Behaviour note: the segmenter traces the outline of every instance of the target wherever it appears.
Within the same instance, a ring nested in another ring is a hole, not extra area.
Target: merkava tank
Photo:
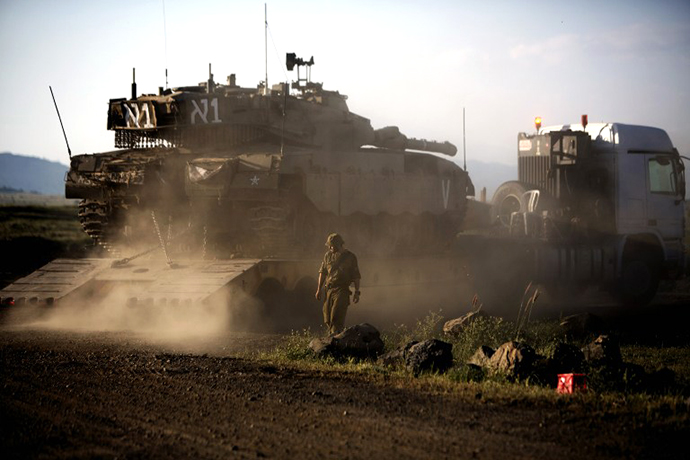
[[[285,257],[321,253],[326,234],[338,230],[357,254],[434,253],[449,243],[461,227],[469,196],[475,193],[467,172],[451,161],[427,152],[453,156],[457,150],[453,144],[408,138],[395,127],[374,129],[368,119],[349,111],[344,94],[327,90],[309,78],[313,59],[306,61],[287,54],[287,69],[297,68],[297,82],[274,85],[270,90],[262,83],[255,88],[238,87],[234,74],[228,77],[226,84],[216,84],[210,69],[207,82],[138,96],[134,80],[131,99],[110,99],[107,128],[115,132],[115,151],[74,156],[66,180],[66,197],[81,199],[79,214],[83,229],[101,246],[118,255],[130,254],[133,248],[159,244],[168,249],[210,257]],[[308,78],[299,78],[301,66],[306,67]]]

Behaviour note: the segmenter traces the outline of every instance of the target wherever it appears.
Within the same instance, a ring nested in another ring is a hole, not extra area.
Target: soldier
[[[344,242],[341,236],[334,232],[327,237],[326,245],[329,249],[326,253],[319,272],[318,287],[315,296],[317,300],[321,300],[321,289],[325,287],[325,299],[323,307],[324,324],[328,327],[330,334],[336,334],[343,329],[348,306],[350,302],[350,285],[354,284],[355,292],[352,300],[356,305],[360,298],[360,275],[356,255],[344,248]]]

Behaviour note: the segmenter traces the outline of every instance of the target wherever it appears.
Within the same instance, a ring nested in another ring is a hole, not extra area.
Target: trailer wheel
[[[279,330],[282,326],[281,321],[290,309],[285,307],[288,302],[286,298],[286,291],[280,281],[274,278],[266,278],[259,286],[254,296],[262,302],[263,306],[258,316],[258,328],[266,332],[271,332]]]
[[[660,280],[659,267],[658,258],[649,250],[644,251],[636,251],[632,254],[624,256],[622,267],[621,276],[618,285],[617,293],[620,301],[625,305],[630,306],[642,306],[646,305],[653,299],[657,292]]]
[[[314,297],[318,283],[316,279],[309,277],[303,277],[296,285],[292,293],[292,300],[290,321],[286,324],[292,329],[311,328],[315,330],[321,325],[321,302]]]

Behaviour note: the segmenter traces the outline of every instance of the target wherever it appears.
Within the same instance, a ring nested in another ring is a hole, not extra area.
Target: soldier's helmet
[[[340,245],[344,244],[344,241],[342,237],[337,233],[332,233],[328,235],[326,242],[326,246],[336,245]]]

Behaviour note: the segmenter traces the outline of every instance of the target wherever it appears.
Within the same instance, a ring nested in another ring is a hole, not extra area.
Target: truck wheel
[[[646,305],[653,299],[657,292],[660,280],[659,271],[656,263],[654,263],[652,258],[648,256],[636,256],[623,261],[623,265],[617,293],[620,300],[624,305],[633,306],[642,306]]]
[[[549,300],[556,305],[566,305],[578,303],[582,298],[587,288],[586,284],[576,283],[567,284],[563,283],[548,283],[543,287],[545,287]]]
[[[525,208],[525,204],[523,198],[524,193],[531,189],[525,184],[518,181],[509,181],[501,185],[496,191],[492,199],[492,222],[497,222],[506,227],[510,227],[511,214]]]

